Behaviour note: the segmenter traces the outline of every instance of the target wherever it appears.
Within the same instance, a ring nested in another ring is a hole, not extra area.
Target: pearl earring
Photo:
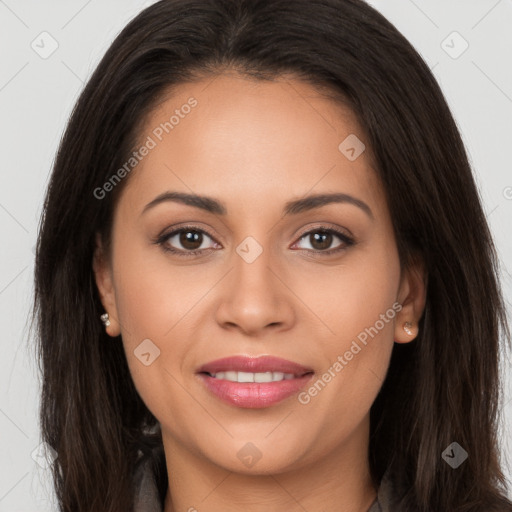
[[[100,316],[101,320],[105,326],[106,327],[108,327],[110,325],[109,314],[107,313],[105,313]]]
[[[412,323],[408,322],[406,322],[403,324],[403,328],[405,332],[409,335],[412,335],[413,333],[411,327],[412,329]]]

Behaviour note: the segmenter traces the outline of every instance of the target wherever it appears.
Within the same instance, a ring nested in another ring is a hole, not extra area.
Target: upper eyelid
[[[207,235],[218,243],[219,243],[214,235],[213,235],[207,230],[198,226],[188,225],[181,226],[172,229],[165,233],[165,229],[164,232],[156,238],[161,239],[167,239],[183,231],[197,231],[203,233]]]
[[[325,222],[320,225],[315,227],[310,227],[299,233],[301,234],[297,235],[300,238],[312,232],[319,231],[332,231],[339,235],[343,235],[349,238],[353,239],[354,237],[350,231],[346,228],[338,227],[329,222]]]

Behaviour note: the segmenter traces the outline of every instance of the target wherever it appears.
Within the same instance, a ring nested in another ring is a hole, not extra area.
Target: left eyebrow
[[[333,203],[346,203],[351,204],[361,209],[374,221],[373,212],[365,202],[348,194],[342,193],[325,193],[321,194],[310,195],[300,199],[287,202],[283,210],[284,215],[294,215]],[[170,201],[177,202],[194,207],[199,208],[214,214],[223,215],[227,215],[227,208],[223,203],[211,197],[179,192],[172,192],[168,191],[159,195],[144,207],[142,214],[148,210],[163,202]]]
[[[307,196],[301,199],[288,202],[285,204],[284,213],[286,215],[292,215],[313,209],[318,208],[331,203],[346,203],[351,204],[360,208],[373,220],[374,218],[373,213],[369,206],[363,201],[348,194],[340,193],[332,193],[328,194],[318,194]]]

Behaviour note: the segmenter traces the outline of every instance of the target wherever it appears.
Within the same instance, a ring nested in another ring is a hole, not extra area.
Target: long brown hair
[[[149,431],[159,423],[142,401],[133,384],[122,345],[107,337],[99,320],[102,309],[92,272],[92,257],[96,232],[109,240],[115,203],[129,176],[102,199],[94,194],[123,164],[136,146],[140,125],[156,101],[175,84],[231,69],[263,81],[289,73],[316,86],[327,86],[354,111],[366,133],[388,201],[402,267],[408,266],[416,254],[423,259],[428,277],[427,303],[416,341],[403,345],[395,344],[387,377],[371,410],[370,467],[377,484],[388,467],[398,487],[406,490],[400,500],[405,511],[469,512],[512,509],[512,504],[504,497],[506,482],[500,466],[497,435],[500,399],[499,376],[499,339],[511,340],[498,279],[498,261],[463,142],[442,93],[428,66],[398,30],[372,7],[359,0],[163,0],[143,11],[123,29],[106,53],[78,99],[59,148],[45,200],[36,253],[34,318],[38,329],[37,353],[43,378],[40,417],[42,437],[58,454],[52,470],[60,510],[67,512],[108,512],[132,510],[132,477],[141,452],[162,456],[160,436]],[[442,459],[442,452],[455,441],[469,453],[468,459],[455,470]],[[167,474],[159,473],[160,497],[166,494]]]

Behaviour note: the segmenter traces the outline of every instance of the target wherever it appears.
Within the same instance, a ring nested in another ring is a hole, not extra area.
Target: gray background
[[[1,143],[0,180],[0,322],[1,327],[0,388],[0,512],[56,510],[48,471],[39,454],[38,403],[39,386],[36,365],[29,350],[27,318],[32,299],[33,253],[43,195],[56,149],[72,107],[84,83],[119,30],[144,7],[152,3],[133,0],[36,0],[0,0],[0,139]],[[381,11],[414,45],[432,69],[447,98],[468,150],[503,266],[502,285],[509,304],[512,294],[512,240],[510,233],[512,215],[512,174],[509,154],[512,134],[512,0],[372,0],[371,4]],[[503,370],[505,377],[504,421],[501,434],[504,456],[510,460],[512,453],[512,366],[509,353]],[[506,469],[509,478],[512,473],[509,465]],[[51,55],[52,46],[59,45]]]

